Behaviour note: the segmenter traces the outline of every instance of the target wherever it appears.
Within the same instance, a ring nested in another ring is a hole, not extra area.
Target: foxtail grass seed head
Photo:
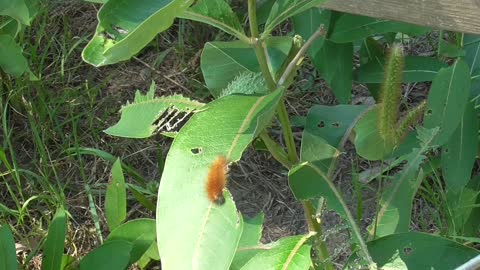
[[[401,87],[402,75],[404,63],[403,50],[401,46],[395,43],[390,49],[387,58],[384,81],[381,89],[379,122],[378,125],[381,137],[386,141],[397,143],[397,134],[396,130],[398,118],[400,100],[401,98]]]

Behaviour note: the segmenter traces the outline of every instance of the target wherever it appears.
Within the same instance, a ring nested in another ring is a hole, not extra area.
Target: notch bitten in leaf
[[[111,127],[105,130],[106,133],[115,136],[133,138],[147,138],[157,133],[172,132],[176,133],[192,114],[200,110],[204,104],[179,95],[168,96],[164,97],[154,97],[155,85],[153,81],[147,94],[143,95],[137,90],[134,101],[131,103],[129,102],[120,109],[121,117],[118,123]]]

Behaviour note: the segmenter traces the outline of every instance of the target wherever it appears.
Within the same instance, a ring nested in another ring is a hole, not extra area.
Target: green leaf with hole
[[[18,270],[18,264],[16,259],[16,255],[15,244],[13,236],[8,225],[4,224],[0,226],[0,269],[5,270]]]
[[[340,103],[349,103],[351,99],[352,82],[353,74],[353,43],[349,43],[339,44],[326,40],[321,48],[314,58],[313,62],[316,68],[331,88],[337,99]]]
[[[155,220],[151,219],[135,219],[122,224],[114,229],[108,236],[105,242],[106,243],[110,241],[121,240],[129,242],[132,244],[129,263],[132,264],[139,260],[155,242],[156,238]]]
[[[160,97],[154,97],[155,91],[155,85],[153,81],[149,90],[144,96],[137,90],[133,103],[127,102],[120,111],[121,115],[120,121],[103,132],[113,136],[132,138],[147,138],[161,131],[170,131],[181,126],[186,116],[202,108],[204,104],[179,95]]]
[[[63,253],[64,253],[64,245],[66,237],[67,222],[65,210],[63,208],[59,208],[52,221],[49,226],[48,232],[47,239],[45,243],[43,256],[42,259],[42,270],[59,270],[61,269]]]
[[[447,67],[446,64],[434,58],[417,56],[405,56],[405,63],[402,76],[402,80],[404,83],[421,82],[432,81],[437,75],[441,68]],[[384,65],[385,59],[383,58],[376,61],[370,61],[356,70],[355,77],[355,81],[361,83],[382,83],[384,79]]]
[[[242,234],[234,257],[229,269],[234,270],[238,270],[242,268],[249,260],[259,252],[263,250],[260,241],[264,219],[264,213],[260,213],[254,217],[250,219],[244,217],[244,226]]]
[[[349,131],[361,113],[367,109],[367,106],[359,105],[340,105],[334,106],[314,105],[309,111],[307,116],[305,128],[302,137],[300,156],[302,161],[308,161],[312,162],[322,160],[327,160],[335,157],[340,154],[337,150],[343,138],[350,133]]]
[[[126,218],[126,212],[127,208],[125,179],[124,180],[123,171],[121,166],[121,162],[118,158],[113,165],[111,173],[111,177],[106,189],[105,202],[105,214],[108,226],[111,232],[120,225]]]
[[[0,35],[0,68],[7,73],[12,75],[16,77],[19,77],[25,73],[29,71],[28,63],[26,59],[23,55],[22,48],[16,44],[15,40],[9,35]]]
[[[384,269],[383,267],[399,255],[401,259],[407,267],[402,269],[424,269],[447,270],[455,269],[459,266],[476,256],[480,254],[478,250],[465,246],[448,239],[438,236],[424,233],[414,232],[402,233],[389,235],[367,243],[368,247],[378,267]]]
[[[305,11],[314,7],[318,7],[326,0],[277,0],[271,7],[269,16],[266,21],[264,31],[261,35],[262,39],[268,36],[274,28],[289,18]]]
[[[0,15],[10,16],[12,18],[25,25],[30,25],[30,16],[28,7],[24,0],[4,0],[0,1]]]
[[[427,108],[425,109],[424,126],[430,128],[440,127],[440,131],[437,136],[435,143],[441,145],[447,142],[455,131],[460,123],[470,95],[470,73],[467,64],[462,60],[458,60],[450,67],[441,69],[433,81],[428,97]]]
[[[96,66],[100,66],[112,64],[129,59],[135,55],[144,47],[159,33],[169,28],[173,23],[174,18],[184,12],[191,4],[193,0],[162,0],[138,1],[108,0],[100,9],[98,13],[98,23],[95,34],[83,51],[82,56],[83,60],[92,65]]]
[[[294,29],[296,34],[301,36],[306,42],[318,29],[322,24],[326,30],[329,26],[331,17],[331,11],[318,8],[314,7],[292,17]],[[320,36],[308,49],[308,55],[313,59],[318,52],[322,47],[326,38]]]
[[[378,211],[375,220],[369,229],[370,236],[374,238],[388,235],[394,233],[407,232],[410,228],[413,199],[425,175],[420,169],[420,166],[426,157],[423,154],[434,147],[434,140],[438,132],[438,128],[430,129],[418,128],[418,139],[421,143],[420,148],[415,148],[411,153],[404,157],[402,157],[407,163],[400,172],[395,175],[392,180],[390,186],[386,188],[380,199]]]
[[[391,32],[399,32],[407,34],[411,36],[417,36],[425,34],[432,30],[428,28],[410,24],[368,17],[344,13],[335,22],[332,30],[329,36],[330,40],[337,43],[347,43],[362,39],[379,34]]]
[[[310,265],[312,264],[310,256],[311,244],[307,242],[307,241],[311,235],[299,235],[295,236],[285,237],[273,243],[267,245],[263,245],[263,250],[259,252],[244,265],[240,270],[274,269],[305,270],[310,269]]]
[[[467,184],[471,177],[476,157],[478,144],[478,133],[479,125],[477,116],[472,102],[466,105],[464,113],[461,117],[460,123],[450,138],[442,148],[442,168],[444,180],[448,190],[455,191],[459,191]]]
[[[238,161],[245,149],[259,133],[263,129],[270,124],[278,104],[284,92],[281,88],[268,95],[261,96],[229,95],[216,100],[205,106],[204,110],[195,114],[180,131],[171,146],[165,162],[165,166],[160,183],[156,216],[157,226],[157,240],[162,263],[162,269],[169,270],[197,269],[220,270],[227,269],[230,265],[238,245],[243,228],[243,220],[236,209],[234,202],[228,190],[224,190],[225,203],[219,205],[209,200],[206,191],[206,181],[210,165],[220,156],[224,156],[230,162]]]
[[[207,86],[214,97],[218,97],[222,91],[237,77],[242,73],[248,72],[259,73],[260,68],[256,58],[255,52],[251,46],[240,41],[232,41],[230,42],[209,42],[205,44],[201,59],[201,67],[204,79]],[[291,37],[271,37],[266,40],[267,49],[271,71],[274,75],[280,69],[289,52],[292,45],[292,41]]]
[[[119,240],[114,240],[103,243],[104,244],[96,248],[85,256],[79,263],[79,269],[82,270],[122,270],[126,269],[129,264],[130,254],[133,244],[127,241]]]
[[[188,19],[208,24],[218,28],[225,32],[234,36],[238,37],[242,36],[246,38],[243,28],[239,21],[237,15],[233,11],[227,2],[223,0],[202,0],[197,2],[195,5],[188,9],[179,16],[181,18]]]

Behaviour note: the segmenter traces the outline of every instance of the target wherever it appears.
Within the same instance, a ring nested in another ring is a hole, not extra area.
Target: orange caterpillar
[[[218,156],[212,163],[209,169],[206,184],[206,191],[208,199],[212,202],[218,205],[221,205],[225,203],[225,199],[223,195],[223,190],[225,187],[227,180],[228,166],[228,162],[226,158],[222,156]]]

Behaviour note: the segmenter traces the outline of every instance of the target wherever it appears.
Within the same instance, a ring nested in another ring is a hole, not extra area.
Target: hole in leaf
[[[319,128],[321,128],[325,127],[325,125],[324,121],[321,121],[318,125]]]
[[[340,123],[339,122],[335,122],[331,124],[333,126],[331,127],[338,128],[340,127]]]
[[[428,109],[430,110],[427,110],[426,115],[430,116],[431,114],[432,116],[432,109]]]
[[[152,125],[156,126],[157,132],[178,132],[183,125],[188,121],[193,114],[192,110],[181,111],[172,106],[167,109],[156,119]]]
[[[410,247],[404,247],[403,251],[405,255],[410,255],[413,249]]]
[[[117,32],[121,35],[125,35],[129,33],[129,31],[117,25],[113,25],[113,23],[111,26],[113,30],[115,30]]]
[[[191,150],[192,154],[196,155],[201,153],[202,152],[202,148],[200,147],[195,147],[197,148],[192,148]]]
[[[444,152],[447,153],[449,152],[449,149],[447,148],[445,148]]]

